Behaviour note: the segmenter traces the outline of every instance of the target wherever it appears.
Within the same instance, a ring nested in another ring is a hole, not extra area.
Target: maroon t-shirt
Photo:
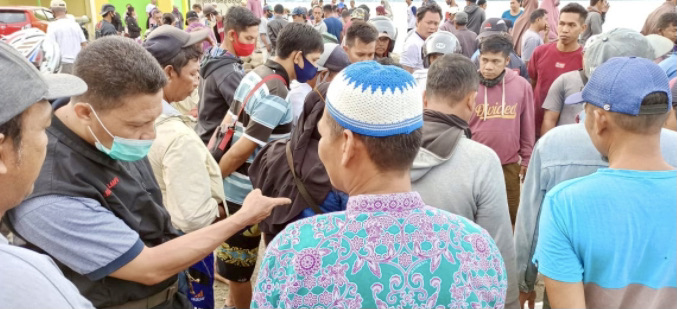
[[[582,69],[582,47],[572,52],[562,52],[557,49],[557,42],[547,44],[543,44],[535,49],[528,64],[528,71],[529,75],[532,80],[538,80],[534,90],[534,109],[536,136],[540,138],[540,131],[544,113],[542,105],[552,84],[557,77],[567,72]]]

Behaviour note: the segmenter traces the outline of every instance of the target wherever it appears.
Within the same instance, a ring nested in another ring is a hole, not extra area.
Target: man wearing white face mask
[[[193,308],[185,295],[177,292],[177,274],[212,253],[218,245],[241,229],[266,217],[273,206],[290,200],[263,198],[257,190],[247,197],[242,206],[245,210],[217,223],[179,237],[162,202],[162,196],[146,156],[155,137],[155,121],[162,111],[163,88],[167,82],[167,77],[156,60],[138,44],[122,37],[112,36],[97,40],[80,53],[74,65],[74,73],[88,84],[88,91],[72,98],[69,104],[57,109],[47,132],[48,141],[46,158],[32,193],[25,202],[8,213],[10,223],[16,236],[29,244],[29,248],[38,250],[51,256],[65,275],[96,308]],[[144,68],[132,71],[127,68]]]

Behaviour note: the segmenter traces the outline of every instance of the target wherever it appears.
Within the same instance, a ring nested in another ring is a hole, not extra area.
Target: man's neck
[[[229,40],[228,39],[224,39],[222,43],[221,43],[219,47],[224,50],[239,58],[239,55],[237,55],[234,49],[233,43]]]
[[[572,52],[578,50],[580,47],[580,45],[577,40],[575,40],[570,43],[565,45],[560,39],[558,42],[557,40],[557,49],[561,52]]]
[[[347,192],[349,196],[353,196],[371,194],[386,194],[411,192],[411,181],[409,177],[409,172],[392,172],[384,173],[376,171],[372,171],[372,173],[362,171],[359,178],[355,179],[353,183],[348,188]]]
[[[55,19],[62,19],[66,17],[66,16],[65,12],[64,14],[60,14],[60,13],[58,14],[54,14]]]
[[[512,10],[511,8],[510,13],[510,14],[514,16],[515,15],[517,15],[520,11],[519,7],[517,10]]]
[[[530,25],[529,29],[532,30],[532,31],[537,33],[541,31],[540,30],[537,24],[533,24],[531,25]]]
[[[88,132],[87,128],[82,126],[82,125],[78,120],[74,110],[72,103],[62,107],[55,111],[54,114],[63,124],[75,134],[84,140],[94,146],[95,141]]]
[[[453,103],[451,102],[439,101],[433,98],[434,99],[429,100],[426,109],[436,111],[448,115],[455,115],[460,118],[461,118],[467,122],[470,120],[468,119],[464,119],[460,116],[463,115],[463,110],[464,104],[459,102]]]
[[[466,25],[460,25],[456,24],[456,26],[455,24],[456,30],[462,30],[466,29]]]
[[[294,64],[290,57],[290,59],[282,59],[277,56],[268,59],[270,60],[277,63],[282,66],[285,70],[285,72],[286,72],[290,82],[296,79],[296,74],[294,68]]]
[[[102,19],[110,23],[112,22],[112,17],[108,16],[107,16]]]
[[[611,144],[608,155],[610,168],[621,169],[649,171],[668,170],[673,170],[674,168],[665,162],[661,152],[660,141],[660,134],[656,134],[651,136],[630,134],[621,138],[616,138],[617,142]]]

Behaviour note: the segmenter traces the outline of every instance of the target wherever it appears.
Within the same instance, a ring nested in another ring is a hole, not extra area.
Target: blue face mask
[[[113,143],[110,149],[104,146],[89,127],[88,128],[96,141],[95,145],[98,150],[106,154],[116,160],[132,162],[140,160],[147,156],[154,140],[142,140],[126,139],[112,135],[103,124],[92,107],[92,111],[98,121],[104,129],[113,139]]]
[[[305,83],[309,80],[315,77],[316,74],[318,70],[318,68],[308,61],[305,56],[303,58],[302,56],[304,63],[304,68],[302,69],[296,64],[294,64],[294,68],[296,76],[296,80],[300,83]]]

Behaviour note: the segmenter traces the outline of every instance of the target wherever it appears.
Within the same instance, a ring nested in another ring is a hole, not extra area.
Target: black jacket
[[[244,74],[241,60],[229,53],[224,53],[218,57],[211,56],[212,48],[205,53],[200,69],[200,76],[198,112],[198,116],[197,133],[206,145],[213,133],[218,126],[223,120],[232,103],[235,91],[243,78]]]
[[[127,28],[128,32],[130,38],[134,39],[139,37],[142,29],[139,26],[137,21],[134,17],[127,15],[125,22],[127,24]]]

